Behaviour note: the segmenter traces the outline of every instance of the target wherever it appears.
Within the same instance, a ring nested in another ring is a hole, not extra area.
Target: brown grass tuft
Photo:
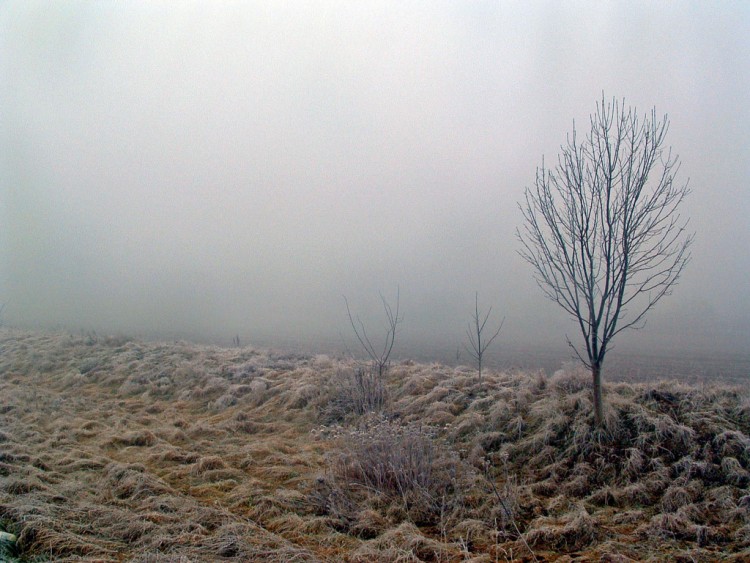
[[[212,470],[226,469],[226,465],[223,459],[217,456],[200,457],[195,463],[191,471],[194,475],[200,475]]]
[[[112,445],[119,446],[153,447],[157,442],[157,437],[151,432],[147,430],[142,430],[138,431],[130,432],[120,436],[113,437],[110,442]]]
[[[538,518],[524,535],[527,542],[533,547],[545,547],[567,552],[579,550],[595,541],[600,535],[599,527],[596,522],[583,507],[580,507],[558,519],[550,518]]]
[[[356,562],[406,562],[439,561],[447,558],[456,557],[458,550],[454,547],[443,544],[427,537],[412,523],[404,522],[397,527],[388,531],[377,538],[366,542],[356,551],[352,554],[351,561]]]
[[[128,464],[112,463],[105,468],[105,474],[100,486],[100,493],[104,499],[111,498],[117,500],[138,500],[154,496],[173,493],[172,489],[156,477],[146,472],[146,468],[139,464]]]

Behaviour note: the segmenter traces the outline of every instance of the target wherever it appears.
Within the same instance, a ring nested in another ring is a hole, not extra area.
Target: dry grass
[[[183,343],[154,343],[84,334],[43,334],[1,329],[0,346],[0,529],[18,535],[15,546],[1,546],[0,560],[184,562],[203,561],[547,561],[564,560],[737,561],[750,560],[750,402],[746,390],[719,385],[695,387],[676,382],[607,384],[606,426],[593,429],[588,375],[571,367],[547,378],[537,373],[488,373],[479,386],[474,370],[408,362],[391,366],[387,381],[377,382],[350,360],[241,348],[227,349]]]

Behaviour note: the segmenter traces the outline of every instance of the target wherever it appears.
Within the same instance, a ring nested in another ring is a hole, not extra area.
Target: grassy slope
[[[300,357],[261,350],[222,348],[1,330],[0,348],[0,527],[19,535],[19,556],[64,560],[119,561],[360,561],[655,560],[750,560],[750,404],[744,391],[726,387],[691,388],[673,382],[650,385],[610,384],[607,388],[607,431],[592,431],[587,377],[572,372],[550,378],[520,373],[493,373],[480,386],[471,370],[407,363],[393,367],[389,376],[387,418],[350,414],[353,363],[324,357]]]

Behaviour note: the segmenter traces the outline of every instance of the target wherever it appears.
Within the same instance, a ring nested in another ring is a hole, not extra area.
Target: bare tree
[[[388,369],[390,358],[396,339],[397,328],[403,319],[400,315],[400,289],[397,289],[395,311],[381,293],[380,296],[386,317],[386,333],[383,342],[382,350],[374,346],[368,335],[363,323],[358,316],[356,318],[352,315],[347,298],[344,296],[348,317],[351,325],[356,337],[377,370],[378,376],[381,380]]]
[[[492,306],[483,317],[479,310],[478,303],[478,291],[475,294],[475,311],[469,324],[467,330],[467,334],[470,346],[466,346],[467,350],[477,363],[478,371],[478,378],[481,383],[483,359],[485,352],[499,334],[504,322],[504,318],[495,332],[489,338],[485,338],[484,332],[492,310]]]
[[[525,189],[525,201],[519,205],[525,219],[523,229],[516,232],[522,244],[521,256],[533,266],[537,283],[547,297],[558,304],[577,321],[586,347],[576,347],[567,339],[578,358],[592,371],[595,420],[601,426],[603,419],[601,372],[604,359],[613,338],[627,328],[642,328],[646,315],[662,297],[670,294],[689,260],[694,235],[686,231],[687,221],[681,219],[677,209],[689,193],[688,183],[675,183],[680,161],[664,143],[670,123],[667,116],[657,120],[655,108],[641,120],[634,110],[615,100],[607,104],[603,99],[590,119],[590,131],[585,139],[579,141],[574,125],[554,168],[537,167],[535,187]]]

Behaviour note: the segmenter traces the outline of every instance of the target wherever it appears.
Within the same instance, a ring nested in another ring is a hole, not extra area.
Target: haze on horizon
[[[405,341],[461,343],[477,290],[482,304],[506,319],[499,343],[559,345],[579,338],[576,326],[535,287],[531,270],[517,254],[518,203],[544,157],[553,162],[575,121],[582,134],[600,97],[624,99],[643,115],[653,107],[672,121],[667,141],[683,162],[677,180],[689,180],[693,192],[682,208],[696,234],[692,260],[672,295],[661,301],[642,330],[619,336],[616,347],[746,351],[750,329],[750,196],[750,5],[745,3],[555,2],[429,2],[199,3],[6,1],[0,4],[0,294],[4,324],[168,335],[181,333],[212,338],[335,338],[350,332],[342,295],[375,332],[381,317],[379,293],[392,300],[399,286]]]

